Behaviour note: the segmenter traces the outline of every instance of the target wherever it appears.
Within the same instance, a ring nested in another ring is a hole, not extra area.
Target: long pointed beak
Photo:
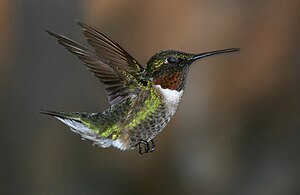
[[[240,48],[230,48],[226,49],[218,50],[207,52],[202,53],[193,55],[189,60],[192,61],[198,60],[198,59],[210,56],[224,53],[235,52],[240,50]]]

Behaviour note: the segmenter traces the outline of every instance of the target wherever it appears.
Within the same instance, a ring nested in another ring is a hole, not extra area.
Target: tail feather
[[[76,115],[73,113],[61,112],[57,111],[53,111],[42,109],[40,109],[40,113],[56,117],[64,119],[67,119],[80,120],[78,116],[74,116]]]
[[[48,115],[53,116],[70,127],[74,130],[78,130],[80,128],[88,128],[82,124],[82,120],[79,114],[80,113],[70,113],[57,111],[53,111],[41,109],[40,112],[40,113]]]
[[[112,140],[107,138],[103,138],[99,136],[96,132],[92,130],[83,123],[79,113],[69,113],[65,112],[51,111],[42,109],[41,108],[40,113],[48,115],[53,116],[65,124],[68,125],[73,132],[81,135],[83,137],[82,138],[90,140],[94,142],[94,145],[105,148],[111,146],[111,144]]]

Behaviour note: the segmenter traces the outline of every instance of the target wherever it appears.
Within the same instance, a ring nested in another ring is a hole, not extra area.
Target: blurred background
[[[235,0],[173,0],[132,1],[118,0],[54,0],[50,1],[32,0],[21,1],[13,0],[0,0],[0,89],[1,123],[0,194],[203,194],[207,195],[228,194],[260,194],[267,195],[300,194],[299,180],[300,176],[300,56],[300,2],[296,0],[239,1]],[[143,65],[156,52],[163,49],[175,49],[194,53],[231,47],[241,47],[241,52],[207,58],[196,62],[191,69],[183,100],[173,120],[155,140],[157,147],[154,153],[140,156],[137,150],[122,152],[114,148],[104,149],[93,147],[89,141],[81,141],[79,136],[73,133],[64,125],[55,119],[38,113],[40,108],[56,110],[97,112],[109,107],[102,84],[83,66],[81,61],[61,47],[56,41],[45,33],[45,28],[68,36],[80,42],[86,43],[74,19],[79,19],[100,29],[112,37]]]

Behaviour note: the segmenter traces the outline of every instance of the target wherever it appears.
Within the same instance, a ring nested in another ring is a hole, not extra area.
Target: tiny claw
[[[155,145],[153,138],[151,141],[150,139],[151,145],[150,153],[154,151],[156,146]]]
[[[139,152],[141,155],[149,152],[149,143],[148,142],[144,140],[140,140],[139,144],[138,142],[139,148]],[[143,146],[144,144],[144,152],[143,149],[142,144]]]

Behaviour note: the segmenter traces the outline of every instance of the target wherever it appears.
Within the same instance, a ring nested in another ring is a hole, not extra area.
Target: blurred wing
[[[105,89],[107,94],[108,100],[111,105],[116,103],[122,100],[128,96],[128,95],[137,93],[140,91],[141,83],[137,79],[138,75],[136,71],[134,76],[133,74],[134,66],[140,66],[139,71],[140,72],[144,69],[139,65],[131,65],[131,70],[126,67],[126,64],[120,64],[122,58],[118,59],[116,54],[112,53],[111,55],[116,57],[113,58],[115,59],[109,58],[109,54],[98,55],[98,54],[88,49],[68,38],[64,36],[48,31],[47,31],[50,35],[58,39],[58,42],[62,45],[69,51],[74,54],[82,60],[90,71],[102,82],[105,84]],[[137,63],[132,57],[127,61],[133,62],[133,61]]]

